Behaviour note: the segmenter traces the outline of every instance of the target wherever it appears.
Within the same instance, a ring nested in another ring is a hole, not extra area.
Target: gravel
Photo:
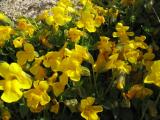
[[[36,16],[44,10],[52,7],[55,5],[57,0],[0,0],[0,11],[4,12],[7,15],[14,20],[18,17],[21,16],[30,17],[34,18]]]

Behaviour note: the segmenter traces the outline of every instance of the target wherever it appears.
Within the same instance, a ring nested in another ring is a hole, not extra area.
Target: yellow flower
[[[68,32],[68,35],[71,40],[71,41],[76,42],[77,42],[81,39],[79,38],[84,35],[84,33],[76,28],[70,28]]]
[[[71,21],[72,17],[71,19],[71,16],[68,15],[68,11],[62,6],[57,6],[52,9],[54,22],[58,25],[62,26],[68,22]]]
[[[45,20],[49,15],[49,11],[47,10],[45,10],[37,16],[37,19],[40,20]]]
[[[131,67],[128,65],[126,64],[128,63],[124,63],[126,62],[118,59],[119,55],[120,54],[116,53],[110,56],[109,57],[109,62],[108,60],[105,66],[106,71],[107,70],[112,69],[116,69],[120,71],[120,72],[129,73],[131,71]]]
[[[24,44],[25,39],[22,37],[17,37],[17,38],[13,40],[13,44],[15,48],[23,47],[22,46],[23,42]]]
[[[119,37],[120,41],[120,42],[125,43],[127,43],[129,41],[129,37],[127,36],[132,36],[135,34],[132,32],[127,32],[129,28],[128,26],[123,26],[123,24],[121,23],[117,23],[116,27],[116,31],[118,32],[113,32],[113,37]]]
[[[4,90],[4,92],[2,94],[1,99],[6,102],[9,103],[18,101],[22,96],[23,94],[24,93],[20,90],[23,89],[28,89],[30,88],[32,84],[32,80],[30,79],[29,75],[27,75],[17,63],[11,63],[9,66],[9,64],[5,62],[1,62],[0,65],[0,77],[1,75],[4,79],[5,80],[0,80],[0,90]]]
[[[139,84],[135,84],[137,85],[133,85],[129,90],[126,95],[129,99],[138,98],[143,99],[147,96],[148,96],[152,95],[153,91],[147,88],[146,88],[143,86]]]
[[[59,66],[61,62],[63,57],[64,57],[64,53],[67,43],[65,43],[63,47],[62,46],[61,50],[57,51],[52,51],[47,53],[44,57],[43,61],[43,65],[48,68],[51,67],[51,68],[54,72],[59,70]]]
[[[41,112],[44,108],[45,107],[39,104],[38,107],[34,108],[30,108],[30,111],[33,113],[37,113]]]
[[[80,19],[77,23],[77,27],[79,28],[83,28],[87,29],[87,31],[91,32],[95,32],[96,30],[96,23],[94,19],[95,16],[89,12],[87,11],[82,11]]]
[[[64,85],[60,82],[56,82],[52,84],[53,90],[53,92],[56,97],[60,95],[60,94],[64,92],[65,86],[66,85]]]
[[[62,54],[61,56],[60,52],[54,51],[50,51],[52,52],[48,52],[44,57],[43,63],[45,67],[51,67],[53,71],[57,71],[59,69],[59,65],[60,65],[62,58]]]
[[[75,81],[79,81],[82,73],[82,70],[81,63],[77,60],[73,58],[64,58],[59,67],[60,69],[60,71],[62,71],[68,75],[68,78],[69,76],[71,80]]]
[[[115,69],[117,69],[121,72],[123,72],[129,74],[129,73],[131,70],[131,66],[126,63],[126,62],[121,60],[117,60],[115,63]]]
[[[51,85],[52,85],[53,82],[55,82],[58,76],[58,73],[56,72],[54,73],[53,73],[51,77],[48,78],[48,84]]]
[[[144,36],[139,36],[141,37],[135,36],[135,39],[133,40],[131,40],[127,42],[124,44],[123,43],[124,47],[124,49],[125,47],[127,52],[127,50],[130,51],[127,49],[133,49],[134,50],[138,48],[147,49],[148,47],[148,45],[143,41],[147,38]]]
[[[54,25],[54,23],[55,21],[53,16],[49,16],[45,18],[45,22],[49,25]]]
[[[109,38],[104,36],[100,36],[100,40],[97,44],[97,48],[99,49],[99,53],[96,61],[94,65],[93,65],[95,73],[96,72],[104,72],[106,70],[105,65],[107,64],[107,60],[109,57],[109,56],[112,52],[112,48],[114,45],[114,43],[108,40],[111,38]]]
[[[49,10],[45,10],[43,13],[38,16],[39,21],[40,20],[44,20],[48,25],[52,25],[54,30],[54,31],[58,31],[59,26],[63,26],[64,25],[68,22],[70,22],[72,18],[70,14],[71,13],[75,11],[72,6],[72,4],[70,0],[61,0],[59,1],[58,1],[56,6]]]
[[[2,47],[4,45],[5,41],[9,40],[10,38],[12,33],[13,34],[14,33],[13,29],[9,26],[0,26],[0,47]]]
[[[10,18],[8,18],[5,14],[0,12],[0,21],[2,21],[11,25],[12,27],[14,23],[12,22]]]
[[[106,19],[102,16],[96,16],[95,21],[96,27],[102,26],[100,25],[103,24],[104,24],[105,20]]]
[[[78,59],[76,60],[80,62],[80,63],[84,60],[89,61],[92,65],[94,62],[92,55],[88,52],[88,51],[86,47],[82,46],[76,44],[75,47],[75,49],[70,50],[66,48],[65,51],[65,55],[69,57],[71,57],[75,59]]]
[[[57,3],[57,5],[63,7],[64,7],[68,12],[70,8],[71,9],[73,4],[71,0],[59,0]]]
[[[102,112],[103,111],[103,107],[99,105],[95,106],[93,106],[94,102],[95,102],[95,98],[91,97],[87,97],[86,99],[82,99],[80,105],[81,116],[87,120],[99,120],[99,118],[97,114],[98,112]]]
[[[152,48],[148,48],[147,51],[148,52],[143,55],[142,65],[143,63],[145,65],[147,70],[150,70],[150,67],[153,63],[152,59],[153,60],[155,58],[155,54],[153,53],[153,49]]]
[[[75,11],[74,7],[73,6],[73,1],[69,0],[59,0],[57,3],[57,5],[62,7],[65,8],[66,11],[70,14],[70,13],[74,13]]]
[[[90,75],[89,72],[89,70],[85,67],[81,66],[81,64],[83,60],[87,60],[91,62],[92,64],[93,62],[92,57],[89,53],[86,48],[79,45],[75,45],[75,49],[70,50],[66,48],[65,50],[65,54],[64,52],[65,57],[61,62],[60,66],[59,67],[59,71],[66,73],[68,77],[70,77],[71,80],[75,81],[79,81],[81,76],[82,75],[86,76]]]
[[[102,9],[100,10],[100,7],[98,10],[98,7],[96,5],[92,4],[93,3],[89,0],[81,0],[80,3],[83,4],[83,8],[80,11],[80,15],[79,13],[80,18],[77,22],[77,27],[80,28],[84,28],[89,32],[94,32],[96,31],[96,27],[101,27],[99,26],[105,22],[105,20],[100,11],[101,11],[102,11]]]
[[[60,71],[65,72],[63,73],[67,74],[68,78],[69,76],[71,80],[76,82],[80,80],[82,74],[82,76],[90,76],[90,70],[86,67],[81,66],[81,64],[76,59],[72,58],[67,58],[63,60],[60,66]]]
[[[100,72],[98,73],[103,72],[105,71],[105,64],[107,63],[106,58],[107,57],[109,56],[105,56],[107,55],[103,52],[100,52],[98,55],[97,59],[94,65],[93,64],[94,72]]]
[[[127,59],[130,63],[135,64],[136,64],[138,59],[140,56],[140,51],[138,50],[134,50],[130,49],[130,50],[123,51],[125,52],[123,54],[126,61]]]
[[[91,0],[80,0],[79,2],[84,5],[86,5],[87,2],[89,2],[90,4]]]
[[[50,111],[55,113],[56,115],[59,111],[59,106],[60,108],[59,102],[55,99],[51,100],[53,101],[53,105],[51,107]]]
[[[129,65],[128,66],[126,62],[119,59],[118,60],[119,54],[120,53],[113,53],[113,54],[109,56],[107,52],[100,52],[97,59],[96,63],[93,65],[95,72],[104,72],[110,69],[116,69],[120,71],[120,72],[129,73],[131,69],[131,67]]]
[[[27,100],[27,106],[32,109],[34,109],[38,108],[39,105],[43,106],[50,102],[50,98],[48,94],[47,93],[48,88],[49,86],[47,82],[48,81],[35,81],[34,84],[34,88],[29,90],[25,92],[24,91],[24,96]]]
[[[35,77],[35,79],[42,80],[45,78],[46,74],[46,69],[43,67],[41,65],[43,58],[43,56],[39,57],[41,58],[35,58],[35,60],[31,68],[30,67],[30,71]]]
[[[67,86],[68,81],[68,77],[66,73],[62,73],[62,74],[59,78],[59,82],[55,82],[54,77],[57,75],[55,74],[54,73],[52,79],[53,77],[53,83],[50,83],[51,87],[52,85],[54,95],[57,96],[59,96],[62,92],[63,94],[66,84]]]
[[[117,62],[119,55],[118,53],[114,53],[116,54],[111,54],[113,55],[109,56],[109,62],[108,60],[105,66],[106,69],[111,69],[116,68],[116,64],[115,63]]]
[[[109,55],[112,51],[113,42],[109,41],[110,38],[104,36],[100,36],[100,41],[98,43],[97,48],[102,52],[107,52]]]
[[[23,18],[20,19],[18,19],[17,28],[22,31],[23,34],[24,32],[24,35],[29,35],[31,38],[33,34],[36,29],[34,26],[25,19]]]
[[[36,56],[36,53],[35,53],[33,45],[29,43],[25,43],[24,46],[24,51],[18,51],[16,54],[18,64],[23,65],[28,61],[33,61]]]
[[[160,60],[156,60],[158,61],[154,61],[151,67],[151,69],[150,73],[147,73],[149,74],[145,77],[144,82],[145,83],[151,84],[155,84],[156,86],[160,87]]]

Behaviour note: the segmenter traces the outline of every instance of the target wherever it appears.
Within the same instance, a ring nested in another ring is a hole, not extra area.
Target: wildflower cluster
[[[152,84],[158,87],[160,87],[159,69],[160,61],[155,59],[154,49],[150,44],[146,42],[148,38],[144,35],[132,32],[132,30],[129,26],[125,26],[125,21],[118,21],[119,10],[115,8],[106,8],[106,9],[95,4],[90,0],[81,0],[75,5],[69,0],[59,0],[53,8],[44,11],[34,19],[22,17],[13,22],[6,16],[2,13],[0,13],[0,19],[4,24],[0,25],[0,88],[1,92],[0,107],[0,111],[2,108],[2,120],[4,116],[8,119],[12,118],[12,116],[9,112],[9,108],[8,104],[13,104],[22,105],[26,109],[30,108],[28,112],[24,113],[20,112],[22,118],[25,119],[29,111],[33,112],[45,114],[46,111],[50,113],[53,118],[44,116],[44,119],[62,119],[66,107],[71,114],[76,114],[76,117],[80,118],[80,116],[87,120],[97,120],[104,117],[106,111],[113,110],[120,107],[131,108],[133,101],[138,99],[142,101],[151,97],[154,93],[154,91],[145,85]],[[120,4],[126,5],[134,5],[136,1],[121,0]],[[109,19],[112,21],[113,27],[109,32],[104,26],[109,23]],[[4,111],[5,110],[8,116],[3,115]],[[116,99],[120,99],[117,103]]]

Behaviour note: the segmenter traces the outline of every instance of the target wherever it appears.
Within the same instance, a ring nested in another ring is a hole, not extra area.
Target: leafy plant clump
[[[152,0],[114,0],[110,1],[90,0],[81,0],[75,4],[75,2],[68,0],[59,0],[56,5],[52,8],[44,11],[35,18],[20,17],[13,21],[3,13],[0,13],[0,96],[0,110],[1,114],[0,118],[3,120],[16,119],[28,120],[32,119],[37,120],[77,120],[81,119],[92,120],[152,120],[159,119],[160,107],[159,109],[160,87],[160,75],[159,34],[160,30],[159,27],[160,21],[159,17],[160,13],[158,14],[160,2]]]

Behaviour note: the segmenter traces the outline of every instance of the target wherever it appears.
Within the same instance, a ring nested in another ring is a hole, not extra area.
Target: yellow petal
[[[25,43],[24,46],[24,50],[27,52],[33,52],[34,50],[34,49],[33,45],[29,43]]]
[[[4,91],[1,97],[2,100],[8,103],[15,102],[19,100],[22,96],[23,94],[20,90],[20,85],[17,80],[14,80],[6,82],[4,87]]]
[[[99,120],[99,118],[97,114],[96,113],[92,113],[89,115],[89,119],[87,120]]]
[[[22,37],[17,37],[17,38],[13,40],[13,44],[15,48],[17,48],[22,47],[23,41],[24,43],[24,38]]]
[[[9,64],[6,62],[0,62],[0,76],[5,77],[8,75],[9,69]]]
[[[75,81],[79,81],[81,76],[81,71],[77,70],[73,71],[75,70],[68,70],[67,73],[71,80],[77,82]]]
[[[47,90],[49,86],[47,81],[41,81],[40,80],[39,85],[38,87],[43,91],[47,91]]]
[[[55,82],[57,83],[53,83],[52,87],[53,85],[53,91],[56,97],[60,95],[64,90],[65,86],[59,82]]]
[[[2,100],[8,103],[10,103],[18,101],[22,96],[22,92],[19,91],[19,93],[15,93],[14,91],[9,91],[11,92],[4,92],[1,97]]]
[[[91,109],[93,107],[88,107],[90,108],[86,108],[81,114],[81,116],[87,120],[99,120],[99,118],[97,114]]]
[[[119,37],[118,33],[117,32],[113,32],[112,36],[115,37]]]
[[[38,107],[39,103],[39,102],[41,98],[39,95],[33,93],[33,94],[30,95],[30,98],[27,99],[27,106],[32,108],[35,109]]]
[[[86,29],[90,32],[95,32],[96,31],[96,27],[92,25],[88,24],[86,27]]]
[[[50,111],[56,113],[57,114],[59,110],[59,102],[56,101],[52,107],[51,107]]]
[[[106,59],[103,53],[99,53],[98,57],[94,65],[93,65],[95,73],[96,72],[103,72],[104,69],[105,67],[106,62],[107,64]]]
[[[53,16],[48,16],[45,20],[48,25],[50,25],[54,24],[54,20]]]
[[[90,120],[88,114],[87,115],[85,111],[84,110],[81,114],[82,117],[86,119],[84,120]]]
[[[152,83],[158,86],[159,88],[160,86],[160,60],[157,60],[156,62],[155,60],[151,67],[151,73],[148,74],[144,80],[144,83],[147,83],[152,84]]]
[[[50,99],[49,95],[45,92],[42,94],[42,98],[40,102],[41,105],[47,105],[45,104],[49,103]]]
[[[32,81],[29,75],[24,72],[22,72],[21,75],[18,76],[22,79],[19,79],[19,83],[21,84],[21,88],[26,89],[27,89],[31,88],[32,84]]]
[[[61,84],[66,85],[68,84],[68,77],[66,73],[63,73],[59,78]]]
[[[160,81],[159,83],[160,79],[160,76],[156,77],[156,74],[152,74],[154,73],[147,75],[144,80],[144,83],[150,84],[154,84],[158,86],[159,88],[160,86]]]
[[[81,101],[80,108],[82,112],[85,108],[94,104],[95,98],[93,97],[87,97],[86,99],[82,99]]]
[[[9,71],[13,73],[17,74],[21,73],[22,69],[19,64],[15,63],[11,63],[9,67]]]
[[[77,22],[77,27],[79,28],[83,28],[84,26],[84,24],[80,21]]]
[[[0,90],[4,90],[4,86],[5,80],[0,80]]]
[[[16,54],[18,64],[23,65],[27,62],[27,57],[24,51],[18,51]]]

